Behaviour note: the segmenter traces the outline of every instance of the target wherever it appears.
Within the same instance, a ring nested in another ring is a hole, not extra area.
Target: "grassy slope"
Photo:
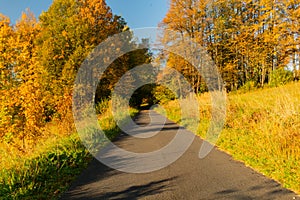
[[[243,94],[230,94],[228,95],[226,124],[217,143],[218,147],[232,155],[236,159],[244,162],[245,164],[278,181],[285,187],[300,193],[300,98],[300,83],[295,83],[280,87],[254,91]],[[210,115],[211,103],[209,94],[204,94],[199,96],[200,114],[200,125],[197,134],[204,138],[210,121]],[[181,123],[178,102],[172,101],[164,106],[168,117],[172,120]]]
[[[66,190],[67,190],[70,184],[80,173],[87,165],[91,159],[91,155],[82,144],[78,134],[75,133],[67,136],[55,134],[46,140],[40,140],[36,147],[32,149],[33,153],[23,155],[15,149],[4,144],[0,144],[0,195],[0,199],[56,199]],[[99,116],[99,122],[103,130],[109,138],[112,138],[120,132],[113,119],[112,113],[108,110]],[[131,114],[135,115],[138,111],[131,108]]]

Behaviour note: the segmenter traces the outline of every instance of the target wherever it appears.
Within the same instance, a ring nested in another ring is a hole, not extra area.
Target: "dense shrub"
[[[293,73],[290,71],[283,68],[279,68],[272,72],[271,71],[269,85],[273,87],[278,87],[276,86],[284,85],[293,80]]]

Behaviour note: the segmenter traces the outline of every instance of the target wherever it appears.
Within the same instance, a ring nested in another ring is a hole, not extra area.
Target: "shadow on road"
[[[273,180],[269,180],[264,182],[262,183],[264,184],[259,184],[255,186],[250,187],[243,190],[238,189],[236,188],[223,190],[215,193],[213,199],[222,199],[243,200],[250,200],[273,199],[278,199],[282,197],[282,199],[287,199],[287,198],[283,196],[288,195],[296,195],[291,191],[281,187],[280,184]]]
[[[131,199],[129,200],[139,199],[139,198],[158,194],[166,191],[167,190],[171,190],[170,185],[167,183],[170,181],[174,179],[174,178],[170,179],[166,179],[158,181],[151,182],[147,184],[129,187],[128,189],[117,192],[113,192],[107,193],[101,196],[97,196],[97,199]]]
[[[172,190],[172,184],[169,183],[175,179],[175,177],[171,178],[164,179],[157,181],[151,181],[145,184],[131,186],[126,189],[120,190],[117,188],[109,188],[114,190],[116,192],[110,192],[104,193],[101,191],[110,185],[97,185],[99,182],[104,180],[109,177],[111,178],[115,176],[115,180],[117,180],[119,175],[122,175],[122,172],[117,171],[105,166],[98,161],[97,160],[93,160],[89,167],[72,185],[69,191],[64,194],[61,198],[61,200],[65,200],[69,199],[78,200],[104,199],[129,199],[133,200],[148,196],[155,195],[164,192]],[[84,186],[90,186],[88,187],[82,187]]]

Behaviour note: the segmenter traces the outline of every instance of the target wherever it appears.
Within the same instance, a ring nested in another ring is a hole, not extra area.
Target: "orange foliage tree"
[[[299,0],[272,1],[264,0],[253,1],[223,0],[218,1],[198,0],[170,0],[170,7],[168,12],[161,24],[161,27],[176,31],[184,37],[188,36],[193,39],[205,48],[212,58],[222,75],[224,81],[228,90],[235,90],[250,81],[261,87],[266,83],[271,82],[271,75],[275,70],[285,68],[291,60],[294,60],[294,72],[299,68],[299,63],[295,62],[295,58],[299,58],[299,34],[299,10],[300,4]],[[193,68],[176,56],[171,55],[168,59],[168,64],[182,72],[190,81],[194,86],[195,92],[199,92],[199,75],[195,74]],[[164,35],[163,42],[170,42],[168,36]]]

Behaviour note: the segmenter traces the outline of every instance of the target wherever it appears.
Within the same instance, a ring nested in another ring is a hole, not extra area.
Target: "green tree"
[[[51,113],[55,113],[58,118],[68,120],[72,119],[71,109],[72,97],[72,90],[76,74],[81,64],[94,47],[110,36],[122,31],[125,25],[123,19],[112,14],[111,9],[106,5],[105,1],[87,0],[55,0],[48,10],[40,16],[42,30],[39,39],[39,59],[42,65],[49,74],[47,82],[49,91],[53,97],[48,103]]]

